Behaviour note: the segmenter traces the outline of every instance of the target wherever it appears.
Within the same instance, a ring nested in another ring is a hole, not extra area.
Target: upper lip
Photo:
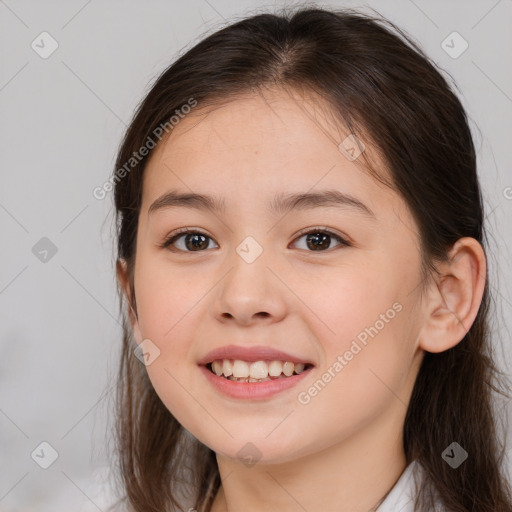
[[[199,360],[198,365],[205,365],[214,361],[226,359],[233,360],[239,360],[251,362],[266,360],[288,361],[294,363],[313,364],[311,361],[268,346],[255,346],[249,347],[232,345],[228,345],[212,350]]]

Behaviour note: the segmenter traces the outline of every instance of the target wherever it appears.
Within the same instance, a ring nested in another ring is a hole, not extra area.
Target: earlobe
[[[453,246],[448,255],[448,261],[439,265],[440,276],[432,282],[427,301],[427,315],[420,339],[420,347],[426,351],[434,353],[442,352],[451,348],[460,342],[473,324],[481,304],[486,282],[486,260],[484,250],[478,241],[472,238],[466,237],[458,240]]]

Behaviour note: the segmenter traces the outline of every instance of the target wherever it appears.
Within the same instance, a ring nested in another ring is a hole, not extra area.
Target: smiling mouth
[[[255,383],[288,378],[292,376],[300,374],[311,369],[313,365],[309,363],[294,363],[289,361],[265,360],[248,362],[250,361],[223,359],[217,359],[205,365],[210,372],[218,376],[232,381],[241,382]]]

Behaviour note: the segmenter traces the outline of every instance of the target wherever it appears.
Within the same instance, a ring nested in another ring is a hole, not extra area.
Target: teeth
[[[234,377],[241,378],[245,378],[249,377],[249,365],[247,362],[239,360],[235,360],[232,367],[232,372]]]
[[[295,364],[288,361],[283,362],[275,360],[271,361],[262,361],[248,362],[240,360],[231,360],[225,359],[223,360],[216,360],[211,363],[211,370],[218,376],[223,376],[231,380],[249,382],[259,382],[269,380],[272,378],[279,378],[282,374],[286,377],[302,373],[306,366],[302,363]]]
[[[238,378],[231,376],[226,378],[229,380],[231,380],[239,382],[251,382],[249,383],[256,382],[263,382],[272,380],[271,378],[267,377],[263,379],[255,379],[250,377],[246,378]]]
[[[294,364],[290,362],[285,362],[283,366],[283,372],[286,376],[290,376],[293,374],[294,370]]]
[[[222,375],[223,371],[223,366],[222,361],[218,360],[217,360],[212,363],[212,368],[215,374],[218,376]]]
[[[228,377],[232,375],[233,374],[232,365],[231,361],[227,360],[223,360],[222,365],[223,370],[222,373],[225,377]]]
[[[267,364],[263,361],[259,361],[251,363],[249,373],[250,373],[250,377],[254,379],[262,379],[267,377],[268,375],[268,371]]]
[[[271,361],[269,365],[268,366],[268,372],[270,376],[277,377],[282,373],[283,368],[283,364],[279,361]]]
[[[302,363],[298,363],[294,365],[294,371],[298,374],[302,373],[303,369],[304,371],[305,365]]]

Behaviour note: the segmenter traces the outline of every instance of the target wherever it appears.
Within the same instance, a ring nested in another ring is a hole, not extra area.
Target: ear
[[[129,311],[128,311],[130,323],[137,343],[141,342],[143,338],[142,338],[138,321],[137,311],[133,286],[129,275],[127,262],[122,259],[118,259],[116,265],[116,270],[117,278],[123,293],[123,295],[129,307]]]
[[[427,317],[421,333],[419,346],[427,352],[437,353],[450,349],[462,340],[472,325],[477,315],[482,299],[485,287],[486,277],[486,260],[484,250],[478,241],[473,238],[466,237],[458,240],[453,246],[448,255],[448,261],[440,264],[438,268],[440,275],[433,279],[428,291],[427,308]]]

